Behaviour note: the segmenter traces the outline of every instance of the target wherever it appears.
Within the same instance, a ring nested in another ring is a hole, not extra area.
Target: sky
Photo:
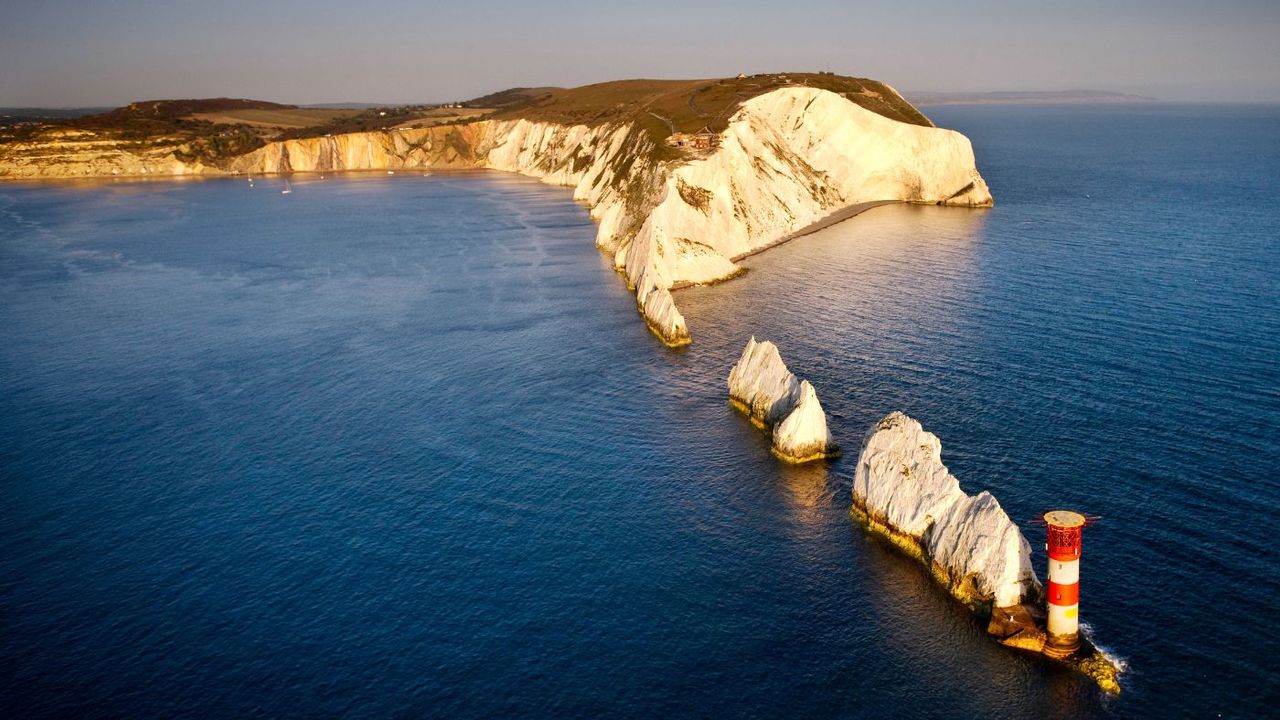
[[[935,0],[883,3],[740,0],[736,2],[650,0],[640,3],[555,1],[313,0],[172,0],[166,1],[0,0],[0,106],[113,106],[144,99],[230,96],[294,103],[362,102],[401,103],[458,101],[513,86],[571,86],[622,78],[702,78],[759,72],[824,70],[882,80],[905,92],[945,92],[1092,89],[1134,93],[1172,101],[1280,101],[1280,0],[1189,2],[1182,0],[1062,0],[1042,3]]]

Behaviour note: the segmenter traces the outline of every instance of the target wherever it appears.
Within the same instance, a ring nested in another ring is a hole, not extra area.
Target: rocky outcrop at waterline
[[[941,444],[936,435],[925,431],[919,422],[897,411],[880,420],[867,434],[855,469],[851,513],[856,520],[926,565],[938,583],[980,615],[989,616],[988,633],[1010,647],[1040,653],[1046,650],[1044,591],[1032,565],[1029,543],[995,498],[985,490],[973,496],[966,494],[941,460]],[[1069,664],[1094,679],[1107,693],[1119,693],[1119,666],[1082,636],[1081,649],[1071,657],[1045,656]]]
[[[770,430],[773,454],[788,462],[801,463],[839,456],[840,450],[828,430],[825,413],[811,384],[798,378],[787,368],[774,344],[767,341],[758,342],[753,336],[727,378],[730,400],[758,426]]]
[[[1031,563],[1030,545],[993,496],[984,491],[974,496],[966,494],[942,462],[940,440],[902,412],[892,413],[881,420],[866,437],[855,471],[852,493],[854,508],[869,525],[930,566],[935,576],[960,600],[976,608],[1009,607],[1040,600],[1044,592]]]

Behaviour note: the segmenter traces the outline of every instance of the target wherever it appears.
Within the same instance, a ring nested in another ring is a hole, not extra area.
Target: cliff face
[[[731,259],[766,246],[842,208],[867,201],[891,200],[973,206],[991,206],[992,198],[976,168],[969,140],[952,131],[906,124],[884,118],[830,92],[798,87],[779,90],[748,100],[732,118],[718,148],[703,157],[690,158],[650,172],[650,181],[661,185],[655,203],[634,235],[622,235],[602,224],[597,244],[605,250],[614,249],[616,267],[625,274],[642,304],[649,293],[664,294],[676,284],[710,282],[725,279],[740,271]],[[618,210],[609,207],[600,214],[607,218]],[[663,320],[645,313],[651,324]]]
[[[269,173],[445,167],[484,167],[520,173],[574,188],[574,198],[587,205],[599,227],[596,241],[636,293],[637,307],[652,330],[672,347],[690,342],[690,333],[670,291],[677,285],[725,280],[740,271],[733,259],[767,246],[843,208],[868,201],[898,201],[989,207],[992,197],[976,168],[969,140],[953,131],[891,120],[832,92],[805,86],[786,86],[749,99],[737,108],[715,149],[672,156],[636,124],[571,125],[523,120],[485,120],[463,125],[346,134],[273,142],[217,168],[180,162],[173,146],[142,149],[95,141],[91,135],[28,147],[8,146],[0,164],[0,177],[47,177]]]
[[[630,253],[626,268],[661,254],[668,262],[659,263],[663,278],[675,282],[704,282],[721,279],[734,271],[728,259],[756,250],[841,208],[868,201],[889,200],[988,207],[993,200],[975,166],[971,146],[965,137],[952,131],[897,122],[875,114],[833,93],[799,87],[775,91],[747,101],[731,120],[718,149],[706,157],[674,166],[666,179],[663,195],[633,244],[642,251]],[[656,254],[653,244],[674,251]]]
[[[73,129],[64,129],[46,133],[31,141],[10,143],[0,147],[0,178],[69,178],[127,176],[176,176],[197,175],[220,171],[197,162],[190,164],[178,160],[171,145],[148,146],[103,138],[96,133]]]
[[[227,168],[232,172],[251,173],[327,172],[350,170],[391,170],[407,168],[444,167],[462,168],[475,167],[483,163],[476,153],[476,149],[486,135],[487,123],[342,134],[274,142],[232,160]]]
[[[630,126],[569,126],[523,121],[494,123],[477,152],[486,166],[535,176],[552,183],[575,186],[575,198],[589,205],[598,224],[597,247],[613,254],[615,265],[636,293],[638,306],[652,330],[670,345],[688,343],[689,331],[669,292],[674,285],[725,280],[740,271],[731,259],[758,250],[843,208],[868,201],[889,200],[982,207],[993,204],[987,186],[977,171],[970,141],[954,131],[897,122],[870,111],[834,93],[806,87],[788,87],[748,100],[738,109],[715,150],[664,162],[652,160],[651,140]]]

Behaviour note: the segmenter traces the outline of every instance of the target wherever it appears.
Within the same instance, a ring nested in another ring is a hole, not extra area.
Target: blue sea
[[[11,718],[409,717],[488,718],[706,717],[779,718],[1273,717],[1280,694],[1280,576],[1275,545],[1280,495],[1280,107],[1146,105],[1103,107],[955,107],[926,109],[938,124],[967,133],[998,204],[990,210],[889,205],[752,258],[740,280],[675,293],[695,339],[685,351],[668,351],[645,328],[623,283],[593,246],[594,227],[567,190],[496,172],[296,177],[287,196],[274,179],[0,185],[0,716]],[[904,410],[942,438],[944,460],[970,493],[988,488],[1025,530],[1043,576],[1043,541],[1030,519],[1059,506],[1101,516],[1085,533],[1080,613],[1096,641],[1128,666],[1116,699],[1064,668],[1001,647],[914,562],[853,524],[848,514],[853,469],[865,430],[890,410]],[[726,375],[750,335],[776,342],[793,371],[815,383],[845,457],[829,464],[787,467],[770,456],[768,439],[727,404]]]

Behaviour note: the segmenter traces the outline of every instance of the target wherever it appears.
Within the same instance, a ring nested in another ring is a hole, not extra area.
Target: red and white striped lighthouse
[[[1046,654],[1059,657],[1067,657],[1075,653],[1080,646],[1078,613],[1079,593],[1079,561],[1082,543],[1082,530],[1087,521],[1086,517],[1074,511],[1054,510],[1044,514],[1043,518],[1047,526],[1048,580],[1047,596],[1048,608]]]

